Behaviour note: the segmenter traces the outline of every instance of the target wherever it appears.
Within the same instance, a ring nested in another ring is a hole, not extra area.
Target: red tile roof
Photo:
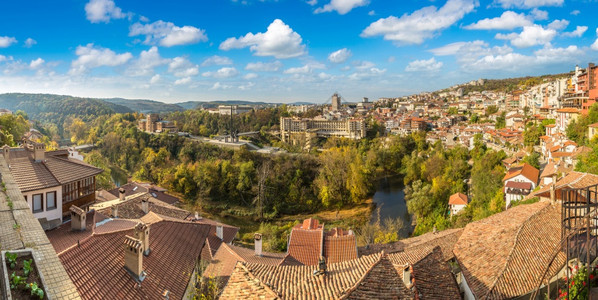
[[[83,299],[159,299],[164,291],[168,290],[172,299],[181,299],[185,291],[209,230],[207,225],[184,222],[163,221],[151,225],[150,240],[151,253],[143,259],[143,268],[147,275],[139,285],[133,277],[124,269],[124,255],[123,242],[125,235],[133,235],[133,230],[128,230],[105,234],[96,234],[77,247],[71,248],[59,256],[67,272],[72,279]]]
[[[595,185],[598,185],[598,175],[573,171],[564,177],[558,180],[555,185],[555,189],[556,193],[555,195],[558,200],[562,200],[561,193],[563,188],[577,189]],[[550,184],[541,188],[537,191],[532,193],[529,197],[539,196],[542,197],[550,197]]]
[[[532,184],[529,182],[522,182],[508,181],[505,186],[505,187],[509,188],[522,189],[530,190],[532,188]]]
[[[328,263],[332,263],[339,262],[347,260],[356,259],[357,255],[356,236],[351,232],[349,233],[339,228],[335,228],[331,231],[327,232],[324,238],[324,256]]]
[[[560,248],[560,206],[552,206],[546,202],[538,202],[533,204],[517,206],[506,211],[472,223],[468,224],[453,250],[468,285],[477,299],[495,299],[514,298],[528,293],[538,285],[544,270],[548,265],[555,250]],[[549,273],[550,278],[555,275],[561,265],[557,262]],[[564,253],[558,257],[564,263]]]
[[[324,236],[323,225],[318,224],[317,220],[308,219],[302,224],[296,225],[292,230],[289,238],[288,249],[288,254],[289,260],[285,259],[284,264],[291,264],[297,262],[306,265],[313,265],[317,264],[319,259],[323,254],[323,234]]]
[[[503,181],[513,178],[519,175],[521,175],[533,182],[536,183],[538,182],[539,170],[532,166],[526,163],[523,163],[523,164],[510,168],[505,176],[504,175]]]
[[[460,193],[456,193],[452,195],[451,195],[449,199],[449,205],[467,205],[468,203],[468,197],[464,194]]]

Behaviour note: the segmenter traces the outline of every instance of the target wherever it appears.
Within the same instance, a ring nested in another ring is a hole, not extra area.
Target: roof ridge
[[[385,258],[394,266],[390,260],[388,258],[388,254],[385,253],[385,251],[381,251],[383,252],[376,253],[372,255],[378,255],[379,257],[370,266],[364,273],[355,283],[353,286],[346,290],[342,292],[340,296],[341,296],[340,299],[346,299],[350,294],[351,293],[357,289],[357,288],[361,283],[371,272],[377,265],[381,263],[384,258]]]
[[[510,263],[513,258],[512,255],[515,249],[519,242],[519,237],[523,229],[529,220],[543,212],[553,206],[549,204],[544,207],[531,215],[525,219],[521,226],[519,227],[515,236],[515,240],[513,246],[510,251],[504,264],[505,268],[503,268],[500,274],[496,279],[489,289],[484,298],[488,297],[492,292],[501,278],[502,278],[506,270],[506,266]],[[537,202],[540,203],[548,203],[546,202]]]
[[[236,257],[239,261],[246,262],[246,260],[237,253],[226,243],[222,243],[220,247],[225,247],[227,251],[228,251]]]
[[[97,170],[101,170],[103,173],[103,169],[90,165],[84,162],[83,163],[77,163],[69,160],[68,158],[66,159],[51,155],[50,154],[49,158],[56,159],[62,161],[67,162],[74,165],[81,166],[88,168]]]
[[[260,279],[256,276],[246,267],[245,262],[237,262],[235,266],[235,267],[240,266],[252,280],[258,284],[262,287],[268,292],[272,294],[279,299],[281,299],[281,294],[280,294],[271,288],[265,283],[263,283],[261,279]]]

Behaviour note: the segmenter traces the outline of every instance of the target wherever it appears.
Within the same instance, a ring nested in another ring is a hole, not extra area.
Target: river
[[[379,215],[381,221],[387,218],[400,219],[403,221],[405,228],[399,232],[402,238],[409,236],[410,220],[405,199],[404,187],[402,177],[398,176],[393,176],[391,177],[386,177],[378,180],[377,184],[376,191],[373,197],[373,201],[376,205],[376,209],[372,212],[371,221],[372,223],[378,221],[378,207],[379,209]]]

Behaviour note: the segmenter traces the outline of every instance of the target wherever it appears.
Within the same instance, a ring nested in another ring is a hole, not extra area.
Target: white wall
[[[528,182],[532,184],[531,190],[534,190],[536,186],[535,182],[531,181],[522,175],[518,175],[504,182],[504,190],[506,197],[505,196],[506,207],[508,208],[510,204],[511,201],[517,201],[522,199],[525,195],[508,194],[507,191],[507,186],[506,188],[507,183],[512,181],[519,182]]]
[[[475,298],[471,290],[468,285],[462,272],[461,273],[461,285],[460,287],[461,289],[464,293],[464,300],[475,300]]]
[[[33,195],[36,194],[42,193],[43,197],[44,211],[32,214],[38,219],[45,218],[49,221],[62,218],[62,186],[55,187],[22,193],[24,197],[26,197],[29,207],[32,208],[33,206]],[[56,191],[56,209],[47,210],[46,197],[46,192]]]
[[[455,215],[456,214],[466,207],[466,205],[451,205],[451,215]]]

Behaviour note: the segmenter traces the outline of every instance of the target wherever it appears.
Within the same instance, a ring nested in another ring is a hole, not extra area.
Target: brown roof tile
[[[449,199],[449,205],[467,205],[468,203],[468,197],[464,194],[460,193],[456,193],[452,195],[451,195]]]
[[[539,170],[532,166],[526,163],[523,163],[523,164],[510,168],[505,176],[504,175],[503,181],[510,179],[519,175],[521,175],[533,182],[538,182]]]
[[[451,272],[448,264],[443,259],[443,254],[439,247],[436,247],[435,249],[422,259],[413,264],[413,271],[414,285],[420,299],[447,299],[445,300],[461,299],[460,291],[454,276]]]
[[[545,202],[540,202],[532,204],[517,206],[506,211],[472,223],[468,224],[454,248],[454,253],[469,286],[477,299],[496,299],[511,298],[526,294],[538,285],[539,278],[551,259],[550,255],[559,247],[560,237],[560,208]],[[549,276],[556,275],[552,271]]]
[[[147,276],[138,287],[136,280],[124,269],[124,257],[123,242],[126,235],[133,236],[133,229],[106,234],[95,234],[85,242],[62,253],[60,258],[67,272],[74,282],[82,298],[87,299],[159,299],[165,290],[169,290],[172,299],[181,299],[185,291],[209,230],[207,225],[182,222],[163,221],[151,225],[150,241],[151,253],[143,259],[143,266]]]
[[[322,248],[324,231],[323,230],[323,225],[318,224],[317,220],[312,219],[304,220],[304,223],[296,225],[292,230],[289,238],[288,251],[289,261],[285,260],[284,264],[288,264],[295,261],[305,265],[313,265],[317,264],[319,259],[323,254],[323,250]]]

